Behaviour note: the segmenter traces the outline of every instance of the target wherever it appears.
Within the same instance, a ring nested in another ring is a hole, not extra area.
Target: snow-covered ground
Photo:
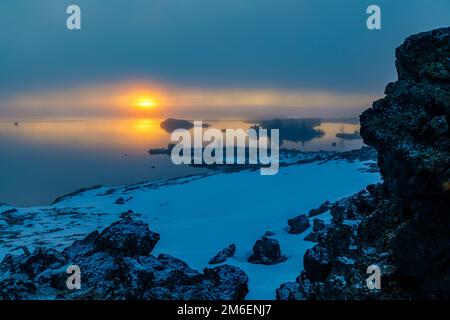
[[[19,252],[18,247],[27,246],[30,250],[38,245],[59,248],[63,248],[96,229],[102,229],[118,219],[121,213],[132,210],[138,218],[148,222],[151,230],[160,233],[161,239],[152,254],[166,253],[186,261],[192,268],[201,269],[208,266],[208,261],[220,250],[232,243],[236,244],[237,250],[234,258],[229,259],[227,263],[240,267],[249,275],[249,299],[274,299],[276,289],[283,282],[295,280],[302,269],[303,252],[315,244],[303,240],[310,230],[298,235],[291,235],[286,232],[287,220],[321,205],[326,200],[334,201],[364,189],[368,184],[380,182],[380,174],[363,170],[368,163],[340,160],[322,163],[315,162],[281,167],[279,173],[273,176],[261,176],[259,170],[230,173],[220,173],[114,188],[99,188],[65,198],[56,204],[45,207],[18,208],[12,219],[3,214],[0,218],[0,260],[8,251]],[[289,259],[285,262],[272,266],[249,264],[247,259],[255,242],[268,230],[275,233],[274,238],[279,240],[282,251]],[[114,204],[119,197],[125,198],[125,205]],[[13,208],[6,206],[0,206],[0,213]],[[326,218],[330,215],[326,213],[321,216]]]

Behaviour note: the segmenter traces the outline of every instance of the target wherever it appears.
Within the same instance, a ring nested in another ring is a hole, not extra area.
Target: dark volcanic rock
[[[226,248],[222,250],[215,256],[210,260],[209,264],[217,264],[225,262],[227,259],[234,256],[236,249],[236,247],[233,243]]]
[[[313,242],[317,242],[319,241],[319,237],[323,237],[327,233],[328,229],[328,226],[323,220],[316,218],[313,221],[313,231],[307,235],[304,239],[304,240]]]
[[[257,240],[253,248],[253,253],[248,259],[249,262],[257,264],[261,264],[270,265],[279,263],[284,262],[287,258],[283,255],[282,255],[280,246],[279,242],[275,239],[269,238],[268,236],[264,235],[261,239]]]
[[[248,292],[248,286],[247,288],[248,279],[247,275],[239,268],[228,265],[224,265],[216,268],[207,268],[203,269],[204,281],[210,285],[209,289],[213,291],[213,296],[220,300],[240,300],[244,299]],[[205,295],[204,299],[211,299],[209,294]]]
[[[117,199],[114,203],[114,204],[121,205],[125,204],[125,200],[121,197]]]
[[[325,229],[326,227],[326,225],[324,221],[316,218],[317,219],[313,219],[313,231],[315,232],[319,232]]]
[[[450,299],[450,135],[449,131],[450,115],[450,27],[410,36],[396,51],[398,80],[388,85],[383,99],[374,102],[373,106],[360,116],[361,134],[365,143],[375,148],[378,155],[378,166],[383,177],[383,184],[368,187],[366,191],[338,201],[331,208],[332,222],[326,234],[318,239],[318,244],[305,255],[305,269],[295,282],[282,285],[277,292],[277,298],[285,299]],[[381,271],[381,290],[370,290],[366,285],[367,267],[377,265]],[[321,272],[317,271],[316,264]]]
[[[279,300],[303,300],[304,298],[301,293],[298,282],[286,282],[288,283],[283,283],[276,291],[276,299]]]
[[[316,246],[311,249],[307,250],[304,256],[304,269],[306,276],[310,279],[314,281],[324,281],[331,271],[331,262],[330,257],[328,253],[325,248],[316,245]]]
[[[103,231],[96,240],[96,247],[101,250],[107,251],[111,253],[116,253],[121,254],[124,256],[141,256],[149,255],[152,251],[156,244],[160,240],[160,235],[149,230],[148,224],[141,221],[134,221],[131,217],[127,217],[114,223]]]
[[[401,222],[396,228],[389,241],[393,262],[398,269],[396,275],[418,288],[416,294],[422,293],[426,297],[450,296],[450,198],[449,194],[450,168],[450,134],[448,127],[450,116],[450,28],[444,28],[410,37],[396,51],[397,59],[396,63],[399,80],[386,88],[386,97],[374,103],[373,107],[361,115],[362,134],[365,142],[378,150],[379,158],[379,166],[384,179],[384,188],[391,202],[399,207],[397,214]]]
[[[309,217],[313,217],[319,215],[328,211],[331,209],[331,203],[328,201],[327,201],[320,206],[320,207],[315,209],[311,209],[309,213]]]
[[[248,277],[240,268],[226,265],[211,269],[207,268],[201,273],[192,269],[184,262],[168,255],[160,255],[156,257],[149,255],[160,236],[150,231],[145,223],[126,218],[113,224],[102,232],[94,231],[84,239],[76,242],[61,253],[47,249],[38,249],[31,255],[24,254],[17,256],[7,255],[0,264],[0,299],[35,299],[39,298],[60,299],[172,299],[180,300],[199,299],[225,300],[230,299],[244,299],[248,291]],[[66,286],[67,277],[66,270],[69,265],[77,265],[81,271],[81,290],[69,290]]]
[[[314,242],[318,242],[318,233],[314,232],[309,233],[307,236],[305,236],[304,240],[307,241]]]
[[[308,229],[310,225],[309,220],[306,215],[303,214],[296,217],[292,219],[289,219],[288,222],[289,228],[288,233],[294,234],[298,234],[302,233],[307,229]]]

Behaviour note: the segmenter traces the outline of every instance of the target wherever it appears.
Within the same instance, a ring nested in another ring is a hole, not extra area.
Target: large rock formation
[[[246,274],[237,267],[226,265],[211,269],[206,268],[200,273],[192,269],[184,262],[171,256],[162,254],[157,257],[150,254],[159,239],[159,235],[150,231],[147,224],[127,217],[113,224],[100,233],[95,231],[82,240],[74,243],[62,252],[46,249],[38,249],[34,252],[17,256],[7,255],[0,265],[0,299],[107,299],[152,299],[165,300],[169,299],[184,300],[194,299],[209,300],[227,300],[244,299],[248,291],[247,285],[248,279]],[[81,269],[81,290],[69,290],[66,284],[68,277],[67,268],[73,264]]]
[[[386,96],[361,115],[361,134],[366,144],[374,147],[378,152],[378,164],[384,181],[382,185],[370,186],[368,190],[338,202],[331,208],[332,220],[327,236],[319,238],[319,243],[305,255],[305,269],[294,283],[283,284],[277,291],[277,298],[282,299],[358,299],[379,298],[383,299],[450,298],[450,138],[449,134],[450,114],[450,27],[410,36],[396,51],[398,80],[386,87]],[[367,269],[371,264],[381,268],[381,290],[369,289],[366,284]]]

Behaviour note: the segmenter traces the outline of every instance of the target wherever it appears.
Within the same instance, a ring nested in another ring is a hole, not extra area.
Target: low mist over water
[[[23,206],[50,204],[59,196],[72,192],[81,188],[103,185],[113,186],[136,183],[149,180],[174,177],[206,172],[208,169],[196,168],[185,165],[175,166],[167,155],[149,155],[148,150],[152,148],[165,148],[170,142],[170,134],[159,126],[162,119],[140,120],[118,120],[102,119],[98,120],[48,121],[0,122],[0,147],[4,156],[0,159],[1,176],[0,187],[0,202]],[[311,129],[321,133],[314,137],[294,137],[284,136],[281,128],[281,148],[295,149],[305,151],[329,150],[342,151],[356,149],[364,145],[360,139],[349,140],[336,137],[338,133],[353,133],[360,128],[358,123],[328,122],[319,122]],[[246,121],[204,121],[216,129],[232,128],[248,129],[254,124]]]

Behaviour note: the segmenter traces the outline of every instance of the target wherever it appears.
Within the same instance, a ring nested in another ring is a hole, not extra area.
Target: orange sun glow
[[[135,106],[140,107],[138,108],[146,109],[151,108],[157,106],[157,103],[155,99],[151,97],[141,97],[136,99]]]

